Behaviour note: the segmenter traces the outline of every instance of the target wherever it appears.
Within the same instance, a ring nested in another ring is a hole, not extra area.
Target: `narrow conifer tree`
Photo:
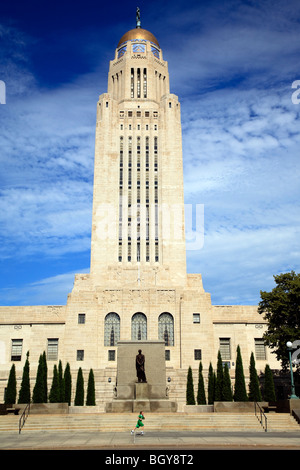
[[[16,402],[16,393],[17,395],[16,388],[16,378],[15,365],[14,363],[11,367],[7,385],[5,396],[5,404],[15,404]]]
[[[264,393],[264,400],[268,402],[276,401],[276,396],[274,384],[273,375],[273,374],[268,363],[265,367],[265,374]]]
[[[92,369],[90,369],[88,380],[87,394],[86,403],[87,406],[94,406],[96,405],[95,400],[95,387],[94,374]]]
[[[41,355],[40,354],[39,361],[37,372],[35,385],[33,391],[33,403],[44,403],[45,401],[45,391],[44,376],[45,378],[44,371],[44,365],[43,356]]]
[[[229,371],[228,365],[225,361],[223,375],[222,400],[225,401],[232,401],[233,399],[232,389],[230,376]]]
[[[213,404],[215,400],[215,378],[213,368],[211,362],[209,366],[208,381],[208,404]]]
[[[198,385],[197,400],[197,404],[200,405],[206,405],[206,399],[204,383],[203,374],[202,372],[203,368],[202,363],[200,360],[199,368]]]
[[[64,373],[65,392],[65,395],[64,402],[68,403],[69,405],[71,404],[71,400],[72,382],[70,369],[70,365],[71,364],[67,363]]]
[[[76,406],[83,406],[84,404],[84,382],[83,375],[81,367],[80,367],[78,371],[76,384],[76,388],[74,404]]]
[[[193,382],[193,376],[191,367],[189,367],[188,372],[187,379],[186,398],[186,404],[189,405],[195,405],[194,387]]]
[[[30,389],[30,373],[29,356],[29,352],[28,350],[27,355],[27,356],[23,370],[22,380],[21,385],[19,392],[19,396],[18,401],[19,404],[26,404],[30,403],[31,398]]]
[[[236,402],[240,401],[243,402],[248,401],[245,382],[242,359],[240,348],[239,344],[237,347],[236,367],[235,370],[235,382],[234,401]]]
[[[65,399],[65,383],[63,375],[63,371],[62,364],[61,360],[59,361],[58,372],[59,391],[59,402],[63,403]]]
[[[219,350],[218,352],[217,371],[216,381],[215,400],[216,401],[222,401],[223,399],[223,367],[221,355]]]
[[[44,385],[44,402],[47,403],[48,397],[48,371],[46,355],[45,351],[44,350],[42,357],[43,364],[43,368],[44,378],[43,377]]]
[[[249,386],[249,401],[258,402],[260,402],[262,398],[259,383],[258,377],[256,369],[254,355],[252,351],[250,358],[249,375],[250,375]]]
[[[59,382],[57,366],[56,363],[53,368],[53,374],[52,383],[49,396],[49,402],[52,403],[59,403],[60,401],[60,397]]]

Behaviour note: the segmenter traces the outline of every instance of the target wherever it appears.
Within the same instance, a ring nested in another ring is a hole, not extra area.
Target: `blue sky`
[[[300,176],[300,105],[292,102],[293,82],[300,79],[300,6],[299,0],[245,1],[234,0],[190,1],[113,2],[55,0],[51,2],[11,0],[0,4],[0,79],[6,83],[6,104],[0,107],[0,305],[65,304],[76,273],[89,271],[96,102],[99,95],[107,90],[108,64],[122,35],[135,26],[135,9],[140,6],[142,25],[157,37],[169,66],[171,91],[180,98],[182,115],[185,203],[204,204],[204,245],[200,251],[187,251],[188,272],[201,272],[205,290],[211,293],[213,304],[256,304],[260,299],[259,291],[274,288],[273,275],[293,269],[299,272]]]

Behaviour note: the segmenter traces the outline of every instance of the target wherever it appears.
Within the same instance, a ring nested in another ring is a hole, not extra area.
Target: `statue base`
[[[177,411],[177,403],[169,401],[166,391],[165,345],[163,341],[119,341],[118,346],[117,380],[116,385],[117,395],[113,401],[106,404],[106,412],[139,412],[142,410],[146,412],[166,412]],[[141,349],[146,358],[146,374],[147,382],[137,382],[135,362],[136,364],[136,356],[139,349]]]

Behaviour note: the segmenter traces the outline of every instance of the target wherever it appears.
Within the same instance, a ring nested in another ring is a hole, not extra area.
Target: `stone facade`
[[[215,367],[219,348],[230,366],[230,371],[233,377],[237,344],[241,347],[245,373],[247,377],[251,351],[255,353],[258,371],[263,370],[267,362],[274,370],[280,366],[261,341],[266,325],[256,306],[212,306],[210,295],[203,290],[201,274],[187,274],[184,215],[183,171],[180,106],[177,96],[170,94],[168,66],[156,39],[149,31],[138,28],[130,31],[121,39],[109,68],[107,93],[101,95],[97,104],[93,209],[90,274],[76,274],[73,289],[65,306],[0,307],[0,401],[2,401],[11,364],[15,363],[19,385],[27,351],[30,351],[31,376],[34,381],[39,355],[45,350],[47,354],[49,369],[61,359],[64,366],[69,361],[74,378],[80,366],[87,377],[90,367],[95,371],[97,399],[103,406],[113,399],[117,364],[118,341],[165,341],[166,374],[171,397],[179,403],[184,403],[186,369],[191,366],[197,376],[200,359],[206,376],[210,362]]]

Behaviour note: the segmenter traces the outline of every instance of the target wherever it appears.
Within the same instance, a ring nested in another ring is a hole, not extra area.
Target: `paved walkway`
[[[21,433],[15,432],[6,432],[0,434],[0,450],[100,450],[104,449],[109,451],[120,450],[140,450],[145,449],[150,450],[169,449],[178,450],[189,449],[193,450],[202,449],[230,450],[234,449],[243,450],[251,449],[262,450],[300,450],[300,434],[295,432],[232,432],[204,431],[145,431],[144,435],[132,435],[128,432],[120,432],[114,431],[106,433],[102,432],[80,431],[59,432],[43,431],[26,431],[26,424]]]

